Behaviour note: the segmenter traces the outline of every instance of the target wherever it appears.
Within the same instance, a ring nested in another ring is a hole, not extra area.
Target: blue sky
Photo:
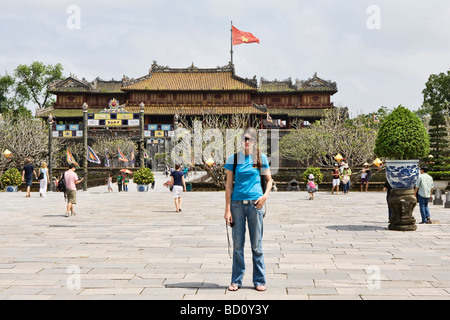
[[[17,65],[40,61],[49,64],[62,63],[65,75],[73,73],[90,81],[99,76],[103,79],[119,79],[124,75],[134,78],[146,75],[154,59],[161,65],[173,67],[188,67],[193,63],[198,67],[207,68],[226,65],[230,59],[230,20],[240,30],[251,32],[260,39],[260,44],[253,44],[234,46],[234,59],[237,76],[284,80],[288,78],[306,80],[317,71],[319,77],[337,82],[339,91],[331,100],[338,106],[348,106],[352,115],[375,111],[381,106],[392,108],[402,104],[414,110],[422,104],[422,90],[430,74],[445,72],[450,68],[450,2],[443,0],[420,1],[350,0],[333,1],[329,0],[306,1],[300,0],[196,0],[100,1],[56,0],[12,1],[0,0],[0,74],[11,73]],[[67,11],[71,5],[79,9],[79,26],[71,30],[74,11]],[[376,23],[376,29],[368,28],[367,22]],[[379,11],[369,10],[374,5]]]

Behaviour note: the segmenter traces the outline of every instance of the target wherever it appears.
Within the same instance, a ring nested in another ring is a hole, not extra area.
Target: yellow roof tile
[[[207,90],[212,91],[235,90],[252,90],[256,91],[256,88],[250,85],[232,74],[232,72],[155,72],[147,76],[142,78],[133,84],[123,87],[122,90],[130,91],[131,90],[166,90],[189,91],[202,91]]]

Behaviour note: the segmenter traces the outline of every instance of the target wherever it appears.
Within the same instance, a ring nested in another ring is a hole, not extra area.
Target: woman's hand
[[[261,209],[264,205],[267,199],[267,196],[264,195],[262,196],[254,202],[255,206],[257,209]]]
[[[226,209],[225,211],[224,218],[225,219],[227,224],[230,225],[233,221],[231,211],[230,209]]]

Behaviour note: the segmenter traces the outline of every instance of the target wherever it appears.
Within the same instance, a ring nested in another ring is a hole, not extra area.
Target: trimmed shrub
[[[136,184],[146,185],[151,184],[154,180],[154,175],[151,170],[152,169],[146,168],[140,168],[140,169],[136,171],[133,175],[133,182]]]
[[[430,150],[430,139],[425,127],[419,117],[408,109],[400,105],[386,119],[381,126],[375,144],[375,148],[374,152],[377,156],[394,160],[398,160],[419,159],[427,156]]]

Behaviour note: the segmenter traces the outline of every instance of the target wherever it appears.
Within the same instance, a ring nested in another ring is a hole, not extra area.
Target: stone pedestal
[[[414,193],[414,189],[392,189],[389,194],[388,203],[392,213],[389,222],[389,230],[404,231],[414,231],[417,229],[416,222],[415,218],[413,217],[412,213],[417,203],[417,200]]]
[[[435,190],[433,205],[442,205],[443,203],[442,194],[441,190],[437,189],[438,190]]]
[[[446,197],[446,201],[444,207],[446,208],[450,208],[450,190],[448,193],[447,191]]]

